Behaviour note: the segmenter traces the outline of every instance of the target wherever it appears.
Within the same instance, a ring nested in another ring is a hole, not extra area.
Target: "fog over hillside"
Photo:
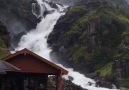
[[[128,3],[129,5],[129,0],[126,0]]]
[[[80,0],[49,0],[47,1],[52,1],[58,3],[70,5],[72,5],[76,2]]]
[[[127,8],[129,3],[129,0],[104,0],[111,4],[119,5],[123,7],[123,6]],[[48,0],[48,1],[52,1],[57,3],[66,4],[66,5],[74,5],[75,2],[77,2],[77,1],[96,1],[96,0]],[[100,0],[101,1],[101,0]],[[103,1],[103,0],[102,0]]]

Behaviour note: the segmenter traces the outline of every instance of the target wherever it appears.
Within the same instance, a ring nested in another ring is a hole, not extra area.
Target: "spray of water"
[[[17,48],[15,48],[16,51],[21,49],[26,48],[36,53],[44,58],[49,59],[47,60],[51,60],[50,56],[49,55],[51,51],[51,50],[52,49],[48,48],[47,43],[47,37],[52,30],[53,30],[54,26],[59,18],[66,13],[62,13],[63,11],[66,7],[64,6],[65,7],[58,5],[56,6],[58,6],[58,10],[50,7],[50,5],[46,2],[41,1],[43,0],[37,0],[37,2],[40,7],[40,12],[39,14],[35,13],[35,6],[33,3],[33,10],[32,10],[34,14],[37,18],[42,17],[42,18],[41,22],[37,25],[36,29],[32,30],[22,37]],[[73,77],[73,81],[72,82],[76,84],[82,86],[80,87],[86,88],[90,90],[108,90],[110,89],[102,88],[98,88],[93,86],[95,85],[91,86],[88,86],[87,84],[89,81],[93,83],[96,83],[91,79],[86,77],[82,74],[81,74],[78,72],[73,71],[73,69],[69,68],[67,68],[63,67],[68,70],[69,72],[67,76],[64,76],[65,79],[68,79],[68,75],[69,76]],[[53,13],[49,14],[47,14],[45,18],[43,18],[43,14],[45,9],[48,11],[54,11]],[[64,66],[60,65],[62,67]]]

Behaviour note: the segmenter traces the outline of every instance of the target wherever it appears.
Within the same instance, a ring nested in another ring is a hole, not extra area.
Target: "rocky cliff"
[[[14,23],[16,23],[17,20],[17,22],[19,21],[23,26],[24,24],[24,27],[28,30],[34,28],[35,28],[36,24],[37,26],[37,21],[36,17],[32,14],[32,2],[35,2],[32,0],[26,0],[28,1],[24,0],[19,0],[21,1],[13,0],[0,0],[0,19],[7,24],[11,24],[11,22]]]
[[[19,0],[21,1],[15,0],[0,0],[0,43],[1,43],[0,47],[1,47],[0,49],[1,55],[0,57],[2,57],[7,54],[6,53],[6,50],[8,52],[10,52],[6,49],[13,49],[13,47],[17,47],[19,41],[22,35],[26,34],[26,32],[36,27],[37,23],[38,21],[39,23],[39,19],[38,19],[33,15],[32,10],[32,3],[37,3],[33,0]],[[1,52],[5,52],[5,53],[4,53]]]
[[[31,29],[36,27],[38,21],[39,21],[32,13],[32,2],[35,2],[32,0],[19,0],[21,1],[15,0],[0,0],[0,19],[3,23],[4,21],[4,23],[8,29],[8,30],[10,33],[12,43],[11,45],[15,47],[16,47],[18,42],[19,42],[20,38],[23,34],[25,34],[26,31],[31,30]]]
[[[68,67],[71,67],[88,76],[95,79],[99,77],[98,83],[102,86],[108,87],[106,83],[112,83],[119,86],[120,85],[124,87],[128,87],[129,83],[129,73],[126,72],[129,70],[129,33],[129,14],[127,10],[129,5],[123,0],[79,0],[75,5],[69,8],[66,14],[60,18],[55,26],[53,31],[48,37],[48,45],[52,48],[51,57],[61,63]],[[9,54],[8,48],[10,47],[10,39],[14,45],[11,46],[16,46],[19,41],[21,36],[26,33],[26,31],[31,29],[35,27],[38,21],[36,17],[32,14],[31,10],[32,6],[31,7],[32,0],[0,0],[0,58],[1,58]],[[117,78],[113,77],[117,74]],[[112,85],[110,84],[109,87]],[[54,0],[57,1],[59,0]]]
[[[5,24],[0,21],[0,59],[8,55],[9,55],[9,51],[8,48],[10,45],[9,41],[10,42],[9,32],[7,31],[7,27],[4,25]]]
[[[72,67],[77,70],[85,74],[90,73],[90,77],[94,77],[95,75],[91,74],[91,73],[98,72],[100,73],[100,76],[111,76],[112,74],[112,66],[113,62],[117,59],[121,59],[122,60],[126,57],[128,63],[128,45],[129,19],[129,15],[127,11],[128,5],[124,0],[116,0],[112,2],[104,0],[81,0],[81,1],[77,3],[74,7],[69,8],[68,12],[58,20],[58,21],[54,28],[53,32],[49,35],[48,39],[48,43],[53,50],[51,53],[51,57],[61,63],[69,67]]]

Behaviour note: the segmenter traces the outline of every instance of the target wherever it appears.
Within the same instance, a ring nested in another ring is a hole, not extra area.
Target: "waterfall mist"
[[[56,3],[66,4],[64,5],[70,5],[70,6],[74,4],[76,2],[80,0],[48,0]]]
[[[10,33],[11,39],[11,44],[10,49],[14,49],[12,48],[17,47],[18,42],[19,42],[22,35],[26,33],[26,29],[24,25],[20,22],[12,15],[7,16],[9,15],[7,14],[3,12],[3,13],[0,14],[1,19],[2,23],[3,21],[4,23],[7,27],[8,32]]]
[[[40,8],[40,13],[36,13],[34,9],[36,7],[33,7],[33,12],[36,17],[37,15],[37,18],[41,17],[42,18],[40,24],[39,22],[36,28],[37,29],[34,29],[28,32],[26,35],[22,36],[22,37],[19,43],[17,48],[15,48],[16,51],[20,50],[24,48],[26,48],[36,53],[44,58],[49,60],[54,63],[57,64],[57,63],[53,61],[50,57],[51,48],[48,47],[47,42],[47,37],[52,30],[53,30],[54,26],[59,18],[66,13],[64,12],[67,7],[68,6],[64,6],[57,4],[56,5],[58,8],[59,9],[53,8],[45,1],[39,0],[37,0],[37,2]],[[72,82],[78,85],[79,85],[84,88],[91,90],[109,90],[111,89],[101,88],[95,87],[95,81],[91,79],[86,77],[82,74],[81,74],[78,72],[72,70],[74,69],[70,68],[65,68],[63,65],[59,64],[58,65],[64,68],[69,71],[68,75],[63,77],[66,79],[69,79],[69,75],[71,77],[73,77],[73,81]],[[44,15],[43,17],[44,11],[52,12],[47,14],[46,14],[45,18]],[[93,84],[93,86],[88,86],[87,84],[88,82],[92,82]],[[59,0],[54,0],[57,1]],[[63,3],[63,0],[62,1]]]
[[[126,0],[126,1],[128,4],[129,6],[129,0]]]

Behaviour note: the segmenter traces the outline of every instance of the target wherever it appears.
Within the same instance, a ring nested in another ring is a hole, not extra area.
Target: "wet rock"
[[[0,0],[0,20],[5,23],[6,27],[7,25],[8,30],[10,33],[10,37],[12,38],[16,35],[23,31],[30,31],[32,29],[36,28],[37,23],[40,21],[40,20],[35,17],[32,12],[32,2],[34,1],[30,0],[19,0],[21,1],[13,0]],[[14,43],[10,44],[13,45],[13,44]]]
[[[70,76],[68,77],[71,82],[72,80],[73,82],[74,78]]]
[[[120,87],[120,90],[129,90],[128,88]]]
[[[58,44],[54,44],[52,45],[52,49],[54,52],[58,52],[59,50],[59,45]]]
[[[13,47],[17,47],[18,46],[18,42],[19,42],[22,36],[26,34],[25,30],[24,32],[21,32],[16,35],[12,38]]]
[[[80,86],[76,85],[69,80],[64,80],[64,86],[62,90],[86,90],[88,89],[84,89]]]
[[[31,10],[32,6],[31,7],[32,1],[30,0],[26,1],[26,0],[17,1],[15,0],[11,0],[11,2],[10,2],[7,0],[1,0],[0,3],[0,15],[1,13],[0,18],[3,18],[4,15],[6,17],[4,17],[7,21],[9,17],[10,19],[10,20],[15,18],[16,19],[20,22],[25,26],[27,30],[29,30],[36,27],[37,23],[37,18],[32,14]],[[23,5],[24,3],[24,7],[22,7]],[[4,22],[6,22],[5,20]]]
[[[63,82],[62,87],[62,89],[60,90],[86,90],[88,89],[84,89],[80,86],[74,84],[74,82],[73,84],[71,80],[66,80],[64,78],[62,84]],[[48,79],[48,90],[54,90],[52,89],[50,88],[55,88],[56,86],[56,81],[55,76],[50,76]],[[71,76],[70,78],[72,79]]]
[[[64,47],[66,46],[61,46],[59,49],[60,54],[61,53],[64,53],[68,50]]]
[[[55,3],[51,2],[49,2],[49,5],[53,8],[58,9],[58,7]]]

